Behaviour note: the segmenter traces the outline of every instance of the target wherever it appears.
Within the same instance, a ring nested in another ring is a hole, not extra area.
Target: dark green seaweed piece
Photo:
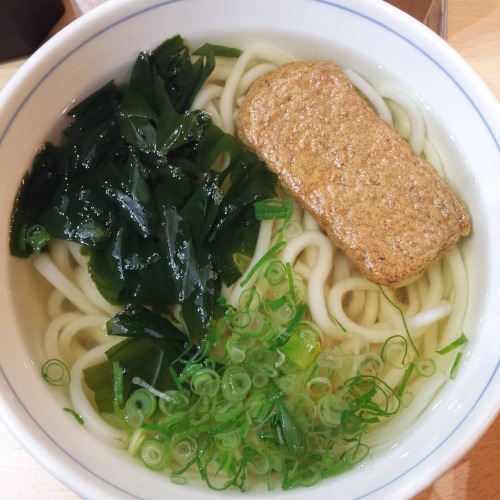
[[[218,57],[238,58],[242,54],[242,50],[235,48],[222,45],[213,44],[209,43],[205,43],[200,47],[192,52],[193,55],[207,56],[212,55]]]
[[[215,66],[215,59],[213,53],[200,57],[193,63],[190,56],[189,50],[181,37],[177,35],[165,41],[154,50],[151,55],[152,61],[161,77],[165,83],[165,86],[175,109],[179,113],[186,112],[190,107],[197,93],[207,78],[213,70]]]
[[[125,336],[129,338],[113,346],[106,352],[107,360],[99,365],[93,366],[84,370],[84,376],[87,384],[94,392],[96,403],[100,412],[113,412],[113,363],[118,362],[124,373],[123,380],[125,401],[133,389],[132,378],[137,377],[162,392],[171,389],[176,389],[174,376],[182,371],[184,365],[180,362],[176,362],[183,356],[190,357],[196,353],[196,348],[188,342],[186,337],[176,326],[163,316],[142,307],[128,306],[125,310],[119,313],[106,324],[108,335]]]
[[[245,151],[241,142],[216,127],[205,112],[188,110],[197,92],[213,69],[216,56],[226,49],[208,45],[201,49],[200,57],[193,62],[188,48],[180,36],[174,36],[149,53],[141,53],[134,64],[129,81],[119,86],[112,80],[69,111],[72,122],[63,132],[60,145],[46,144],[35,159],[31,172],[23,179],[12,214],[10,246],[12,255],[24,257],[41,250],[51,237],[80,242],[89,258],[89,273],[100,292],[109,303],[126,306],[128,322],[133,317],[152,319],[147,313],[136,313],[146,307],[158,313],[169,314],[173,306],[181,305],[183,326],[191,344],[200,345],[209,331],[212,321],[222,313],[222,306],[217,302],[222,281],[229,285],[241,275],[232,257],[237,252],[250,256],[255,246],[259,227],[251,204],[275,196],[276,178],[254,154]],[[172,342],[149,338],[133,340],[145,363],[164,355]],[[211,167],[224,152],[229,160],[228,167],[221,172]],[[123,330],[125,336],[138,337],[129,327]],[[118,316],[112,325],[121,325],[126,317]],[[225,55],[238,55],[229,48]],[[131,351],[125,342],[123,353]]]

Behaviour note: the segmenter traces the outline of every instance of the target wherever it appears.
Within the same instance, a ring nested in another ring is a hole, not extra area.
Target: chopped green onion
[[[130,439],[128,447],[128,451],[130,455],[135,456],[138,452],[145,439],[147,438],[148,434],[147,430],[143,428],[139,428],[134,431]]]
[[[271,466],[269,458],[267,454],[267,450],[261,452],[255,452],[251,458],[247,463],[248,469],[255,474],[260,475],[266,474],[271,471]]]
[[[425,377],[429,377],[435,374],[436,370],[436,366],[435,362],[431,359],[419,359],[415,364],[415,369],[419,375]]]
[[[317,403],[318,417],[327,427],[338,427],[341,423],[341,413],[346,410],[346,402],[339,396],[331,393],[329,394],[324,394],[319,398]]]
[[[200,426],[204,424],[210,420],[211,416],[210,412],[206,409],[202,407],[201,407],[194,409],[191,413],[191,417],[189,420],[189,424],[196,427],[196,426]]]
[[[399,387],[397,392],[397,396],[400,397],[405,391],[407,385],[414,369],[415,368],[415,364],[411,362],[406,369]]]
[[[343,430],[346,434],[350,434],[353,435],[357,433],[361,429],[362,423],[361,417],[352,412],[348,411],[341,412],[341,426]]]
[[[265,304],[268,310],[273,311],[273,312],[278,310],[287,303],[287,297],[284,295],[274,300],[270,300],[265,303]]]
[[[196,441],[191,437],[187,437],[177,442],[171,443],[171,451],[170,449],[171,456],[176,462],[182,465],[189,463],[193,459],[196,454],[198,450],[198,446]]]
[[[293,375],[287,375],[283,377],[280,377],[277,381],[278,386],[281,391],[286,394],[293,394],[298,392],[300,384],[297,376]]]
[[[273,260],[268,266],[264,274],[265,277],[269,283],[271,285],[275,286],[282,282],[285,277],[287,273],[285,265],[279,260]]]
[[[388,301],[399,313],[403,323],[404,329],[407,335],[409,341],[417,357],[421,356],[414,342],[407,325],[406,320],[404,313],[400,307],[396,305],[388,295],[382,286],[379,285],[379,289],[380,289],[383,295]]]
[[[255,346],[248,350],[245,360],[244,366],[250,371],[258,372],[270,377],[274,377],[278,374],[274,367],[275,359],[273,352],[263,346]]]
[[[232,363],[240,364],[244,362],[246,358],[246,351],[235,346],[234,346],[230,349],[229,353],[229,357]]]
[[[229,401],[239,401],[244,399],[252,386],[251,378],[248,373],[243,367],[235,366],[231,366],[223,373],[221,384],[222,392],[225,398]]]
[[[347,330],[343,325],[338,319],[334,317],[335,318],[333,318],[335,322],[341,331],[341,332],[346,333],[347,331]]]
[[[136,415],[135,411],[139,411],[143,416],[145,418],[152,416],[156,409],[156,399],[154,395],[143,387],[134,391],[130,396],[126,403],[124,408],[126,416],[131,414]]]
[[[266,387],[269,381],[269,377],[262,373],[257,373],[252,376],[252,382],[253,386],[257,388],[261,388]]]
[[[182,485],[183,485],[187,484],[187,480],[186,478],[181,476],[182,472],[178,472],[176,473],[172,473],[170,477],[170,481],[171,480],[173,484]]]
[[[234,314],[231,318],[231,323],[234,329],[243,330],[248,327],[251,321],[251,317],[249,312],[247,311],[238,311],[238,312]]]
[[[290,263],[288,261],[286,264],[286,271],[289,283],[289,287],[290,287],[289,291],[291,299],[294,301],[296,300],[296,292],[294,284],[293,271]]]
[[[269,400],[268,396],[265,392],[261,391],[259,392],[255,392],[246,399],[245,406],[245,410],[247,418],[250,423],[258,424],[260,426],[273,415],[273,402]]]
[[[160,470],[166,467],[167,459],[165,452],[165,444],[155,439],[146,439],[142,444],[140,451],[140,457],[145,465],[149,468],[153,470]]]
[[[312,430],[314,426],[313,424],[317,419],[319,409],[316,402],[310,397],[305,394],[296,393],[289,398],[288,403],[289,407],[295,416],[300,427],[304,432],[308,432]]]
[[[461,359],[463,355],[463,353],[459,351],[456,355],[453,363],[450,370],[450,379],[454,380],[456,377]]]
[[[217,422],[225,422],[229,421],[234,420],[243,412],[244,406],[242,400],[238,401],[231,401],[224,403],[226,404],[219,405],[215,408],[214,417]]]
[[[140,409],[136,408],[130,408],[125,414],[125,419],[128,425],[133,429],[138,429],[143,425],[144,421],[144,415]]]
[[[463,345],[468,342],[466,335],[462,332],[461,336],[456,339],[446,346],[439,350],[435,351],[438,354],[442,355],[446,354]]]
[[[284,442],[291,454],[294,455],[304,452],[305,448],[305,440],[301,429],[292,412],[287,407],[283,400],[279,399],[276,402],[276,407],[278,414],[279,427],[276,428],[281,430]]]
[[[331,380],[326,377],[313,377],[307,382],[306,387],[307,391],[309,391],[313,396],[317,396],[321,394],[327,393],[331,393],[332,387]]]
[[[303,233],[303,228],[301,224],[296,221],[290,220],[283,225],[281,232],[282,235],[285,240],[289,240],[295,238],[299,236]]]
[[[256,202],[253,204],[255,211],[255,217],[259,220],[270,220],[283,219],[287,220],[290,219],[293,213],[293,200],[288,200],[286,201],[275,199],[265,200]]]
[[[152,394],[156,396],[161,399],[170,400],[170,397],[166,394],[156,389],[150,384],[148,383],[140,377],[136,376],[135,375],[132,379],[132,383],[136,385],[140,386],[148,391]]]
[[[240,446],[242,438],[241,433],[237,430],[231,430],[229,431],[223,432],[215,434],[214,438],[215,440],[215,444],[220,450],[225,451],[234,450]]]
[[[256,338],[264,336],[268,332],[269,322],[268,320],[261,312],[255,311],[244,312],[246,311],[236,313],[232,322],[234,329],[241,335],[247,337],[254,337]]]
[[[123,404],[123,371],[118,361],[114,361],[112,367],[113,365],[113,378],[114,404],[116,407],[121,408]]]
[[[408,407],[411,403],[413,400],[414,395],[412,392],[408,391],[405,391],[400,397],[401,405],[404,407]]]
[[[169,400],[161,398],[158,401],[158,406],[161,412],[165,415],[170,416],[174,418],[181,418],[188,412],[189,408],[190,400],[188,396],[185,392],[181,391],[176,391]]]
[[[193,375],[191,381],[191,390],[196,394],[203,396],[213,397],[217,394],[221,382],[219,374],[215,371],[211,369],[206,368],[201,370],[200,370]]]
[[[209,43],[205,43],[200,47],[192,52],[192,55],[221,57],[238,58],[243,52],[239,49],[222,45],[213,44]]]
[[[353,465],[359,463],[366,458],[369,452],[369,448],[364,444],[358,443],[347,450],[345,454],[345,459],[348,464]]]
[[[85,422],[83,418],[76,412],[72,409],[67,407],[64,407],[63,410],[67,412],[73,416],[77,421],[80,425],[84,425]]]
[[[408,351],[408,343],[406,339],[401,335],[395,335],[388,338],[384,343],[381,350],[381,357],[383,361],[387,363],[391,366],[395,368],[403,368],[406,366]],[[402,350],[402,355],[398,359],[394,359],[394,353],[401,353]]]
[[[62,361],[58,359],[50,359],[45,362],[41,369],[41,374],[44,380],[49,384],[53,386],[68,386],[71,381],[71,374],[69,369],[66,364]]]
[[[302,320],[306,313],[307,307],[305,303],[301,301],[301,303],[297,305],[296,310],[295,316],[294,317],[290,323],[287,330],[290,332],[294,330]]]
[[[277,254],[280,249],[285,246],[285,242],[282,241],[277,243],[266,252],[259,260],[249,272],[247,276],[240,284],[240,286],[244,286],[252,279],[255,274],[261,267],[265,262]]]
[[[306,328],[302,328],[299,330],[294,331],[285,344],[281,347],[281,351],[285,356],[287,361],[299,369],[305,370],[314,362],[320,351],[321,345],[317,334],[312,329]]]
[[[321,351],[316,359],[316,362],[319,367],[334,369],[340,369],[343,365],[345,361],[345,356],[337,347],[333,348],[324,349]]]
[[[258,310],[261,302],[259,293],[257,292],[255,287],[252,287],[243,291],[239,298],[239,302],[240,308],[248,310]]]
[[[286,325],[290,323],[293,319],[296,312],[296,308],[294,303],[290,302],[285,299],[279,306],[273,309],[276,305],[275,300],[272,305],[268,303],[272,312],[271,316],[274,321],[279,325]]]
[[[359,368],[359,372],[366,375],[375,375],[381,371],[384,367],[384,363],[381,357],[375,354],[369,354],[371,355],[362,361]]]

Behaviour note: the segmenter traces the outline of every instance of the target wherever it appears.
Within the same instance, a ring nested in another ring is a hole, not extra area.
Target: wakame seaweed
[[[193,99],[215,66],[215,56],[219,53],[236,57],[239,51],[214,45],[204,45],[194,61],[183,39],[176,35],[149,53],[141,53],[134,64],[129,81],[119,86],[112,80],[69,111],[72,121],[63,132],[60,144],[47,143],[36,156],[32,169],[23,179],[12,214],[10,241],[11,254],[24,258],[35,252],[51,237],[82,243],[84,252],[90,256],[89,273],[102,295],[111,303],[134,309],[147,307],[168,323],[172,306],[182,305],[182,320],[192,345],[201,345],[220,307],[216,302],[222,281],[229,285],[240,275],[232,257],[235,252],[251,255],[255,246],[259,224],[252,209],[254,201],[274,197],[276,178],[254,154],[244,150],[241,141],[217,128],[205,112],[190,109]],[[131,342],[151,343],[149,353],[169,348],[170,343],[150,338],[137,338],[137,324],[131,329],[122,321],[121,335],[132,337]],[[211,168],[213,163],[223,152],[230,158],[228,166],[222,173]]]
[[[129,305],[107,322],[106,327],[108,335],[124,336],[129,337],[109,349],[106,353],[108,359],[102,363],[85,369],[84,374],[86,382],[90,389],[94,391],[96,404],[100,412],[113,412],[113,363],[118,362],[123,374],[123,396],[126,400],[133,389],[132,377],[138,377],[143,381],[161,391],[176,389],[174,374],[180,372],[184,366],[181,361],[181,357],[190,357],[196,354],[196,349],[182,332],[169,321],[159,314],[146,308]]]

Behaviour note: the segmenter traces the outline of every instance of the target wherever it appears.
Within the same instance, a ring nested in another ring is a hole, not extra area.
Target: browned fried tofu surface
[[[317,221],[334,243],[343,250],[364,276],[374,282],[392,287],[406,279],[422,272],[442,256],[470,231],[470,218],[465,205],[427,162],[414,154],[409,145],[393,128],[381,120],[353,86],[338,66],[328,61],[304,61],[287,64],[257,80],[250,89],[239,112],[237,133],[247,146],[258,154],[278,176],[282,185]]]

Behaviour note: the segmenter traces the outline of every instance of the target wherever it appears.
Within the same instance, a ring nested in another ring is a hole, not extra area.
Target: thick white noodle
[[[48,359],[59,359],[64,360],[59,347],[59,337],[62,330],[71,322],[77,319],[84,317],[84,314],[77,312],[65,312],[67,313],[62,313],[54,318],[49,324],[44,335],[44,348],[45,354]],[[69,367],[72,365],[66,363]]]
[[[266,220],[261,223],[258,237],[253,257],[247,269],[240,278],[230,289],[225,292],[229,295],[225,295],[228,304],[235,306],[237,305],[241,294],[243,290],[241,283],[246,280],[250,272],[269,249],[271,245],[271,241],[273,225],[273,220]],[[249,280],[246,286],[251,286],[258,276],[255,276]]]
[[[431,164],[436,170],[440,176],[446,180],[445,172],[443,166],[441,159],[434,145],[426,137],[425,140],[423,149],[423,153],[429,164]]]
[[[82,246],[74,242],[66,242],[67,248],[71,254],[77,265],[86,268],[89,261],[89,257],[81,253]]]
[[[370,327],[364,326],[353,320],[346,314],[343,304],[343,299],[346,294],[355,290],[380,290],[377,285],[361,277],[351,277],[337,283],[330,289],[327,300],[329,310],[331,315],[337,319],[348,331],[359,335],[369,342],[374,343],[382,343],[392,335],[405,333],[404,326],[399,311],[385,298],[380,300],[381,305],[386,311],[385,317],[386,321],[375,323]],[[417,338],[425,334],[425,328],[449,315],[452,309],[452,305],[448,301],[442,300],[436,304],[411,316],[405,316],[406,325],[412,333],[412,338]]]
[[[98,315],[85,315],[69,322],[61,331],[58,340],[59,349],[63,357],[67,362],[68,366],[72,366],[75,360],[77,359],[72,351],[77,347],[78,337],[82,331],[85,337],[85,343],[101,344],[108,344],[115,339],[106,336],[105,327],[105,323],[110,317]]]
[[[210,101],[220,98],[223,88],[220,84],[210,83],[203,86],[203,87],[197,95],[194,100],[191,109],[195,110],[200,109],[206,109],[206,107]]]
[[[71,255],[69,251],[69,248],[65,241],[56,239],[51,241],[50,248],[50,253],[51,257],[55,264],[64,275],[64,276],[70,280],[72,280],[73,276],[73,267],[71,263]]]
[[[212,101],[211,101],[206,104],[205,109],[210,115],[214,124],[218,127],[222,129],[223,127],[222,119],[218,110]]]
[[[405,311],[406,314],[411,315],[415,314],[421,309],[422,305],[418,291],[418,287],[415,283],[417,282],[412,282],[406,287],[406,291],[408,299],[408,305]]]
[[[57,289],[53,288],[51,292],[50,292],[48,296],[47,307],[47,311],[50,319],[53,319],[58,316],[64,313],[65,310],[64,307],[66,301],[66,297]]]
[[[376,86],[376,92],[382,97],[396,102],[406,113],[410,124],[408,141],[414,152],[420,156],[423,152],[426,135],[426,128],[425,121],[420,110],[415,101],[414,97],[410,96],[402,90],[386,84]]]
[[[302,225],[304,230],[309,231],[319,231],[319,226],[315,219],[306,211],[302,210],[303,214],[302,219]],[[309,267],[313,267],[317,259],[318,255],[318,249],[312,246],[305,249],[304,254],[303,260]],[[336,249],[333,247],[334,254]]]
[[[247,92],[252,84],[260,77],[276,69],[278,65],[271,63],[263,63],[255,66],[243,74],[237,85],[235,96],[244,96]]]
[[[439,338],[438,346],[438,350],[449,344],[461,335],[467,305],[469,288],[467,274],[463,260],[458,247],[455,247],[444,257],[449,266],[452,274],[454,297],[454,305],[447,322],[443,329]],[[456,353],[451,352],[446,355],[440,356],[435,360],[439,371],[447,370],[451,368],[451,363]]]
[[[220,114],[223,124],[223,130],[228,133],[234,134],[235,130],[234,117],[234,107],[238,97],[237,92],[238,86],[241,79],[250,62],[257,60],[264,60],[276,65],[280,65],[291,60],[289,56],[279,51],[274,47],[264,44],[259,43],[252,46],[245,51],[238,59],[225,83],[224,89],[220,98]]]
[[[292,268],[298,256],[307,248],[315,246],[318,250],[317,260],[311,272],[308,283],[308,303],[314,322],[317,324],[324,334],[334,338],[341,338],[342,334],[338,326],[330,317],[325,300],[325,284],[333,264],[333,249],[331,241],[322,233],[318,231],[304,231],[304,233],[288,242],[284,249],[281,257],[284,262],[291,262]]]
[[[447,378],[444,374],[437,373],[431,377],[424,379],[419,379],[412,385],[408,387],[414,396],[409,406],[399,413],[385,425],[378,430],[368,435],[365,441],[367,445],[374,448],[378,446],[385,445],[396,440],[414,424],[419,417],[446,382]]]
[[[213,71],[208,78],[206,83],[209,84],[215,81],[222,82],[226,81],[234,67],[236,63],[236,59],[219,57],[216,60],[216,65]]]
[[[351,82],[365,97],[371,104],[381,119],[393,126],[393,118],[390,110],[387,104],[373,86],[358,73],[348,68],[343,70],[347,77]]]
[[[33,264],[40,274],[64,295],[68,300],[74,304],[76,308],[88,314],[99,314],[99,308],[92,304],[81,290],[63,274],[47,254],[42,253],[37,255],[33,259]]]
[[[109,316],[112,316],[120,311],[121,307],[114,306],[105,300],[90,277],[87,267],[78,266],[74,271],[75,282],[92,304],[93,304],[101,311],[105,313]]]

